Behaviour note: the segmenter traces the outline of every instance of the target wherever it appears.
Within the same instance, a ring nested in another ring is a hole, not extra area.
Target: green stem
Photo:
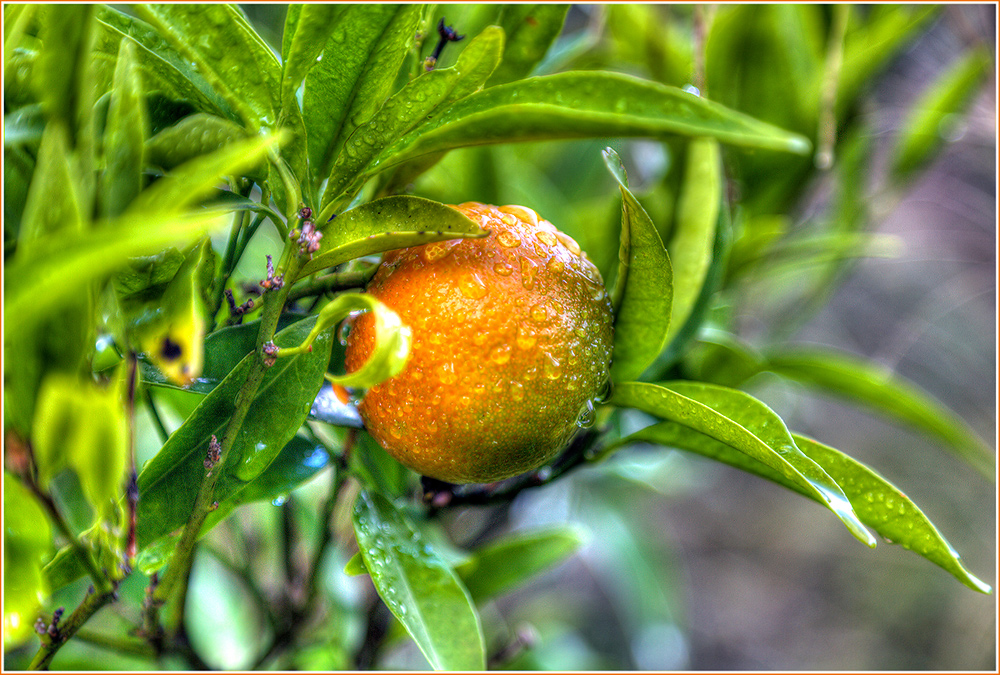
[[[240,235],[249,216],[249,212],[243,211],[236,211],[234,215],[232,224],[221,266],[221,272],[215,292],[212,310],[212,325],[210,329],[214,330],[217,316],[222,307],[225,288],[234,267],[235,257],[238,242]]]
[[[147,386],[144,390],[144,396],[151,418],[152,418],[162,442],[166,442],[170,435],[169,431],[162,420],[155,405],[150,389]]]
[[[837,95],[843,59],[844,43],[850,9],[850,5],[835,5],[834,10],[833,21],[821,87],[821,101],[818,128],[817,150],[814,161],[818,169],[826,170],[832,167],[834,159],[834,148],[836,141],[836,109]]]
[[[60,648],[79,631],[82,626],[100,609],[115,597],[114,588],[109,587],[103,591],[88,593],[84,600],[68,618],[59,625],[57,636],[49,641],[44,641],[29,666],[29,670],[38,670],[47,669],[53,658]]]
[[[43,490],[33,481],[28,481],[29,487],[45,508],[54,524],[73,549],[86,568],[89,575],[94,583],[94,587],[101,592],[109,591],[112,587],[111,583],[99,569],[90,551],[73,532],[64,518],[51,495]]]
[[[290,291],[288,300],[292,302],[305,297],[315,296],[355,288],[363,288],[370,281],[378,266],[373,265],[365,269],[345,272],[333,273],[319,277],[298,285]]]
[[[186,584],[193,562],[196,541],[207,516],[214,509],[213,496],[219,477],[223,472],[238,433],[241,428],[264,377],[267,367],[264,346],[273,339],[281,312],[285,304],[290,287],[289,282],[276,291],[266,292],[256,347],[256,358],[244,383],[236,397],[234,409],[220,442],[221,448],[219,461],[206,472],[197,495],[189,517],[163,580],[153,593],[153,605],[162,605],[176,593],[186,594]],[[295,252],[293,243],[287,243],[278,272],[288,279],[293,279],[303,261]],[[183,606],[183,598],[178,596],[178,605]],[[176,631],[181,624],[175,623],[171,628]],[[175,611],[174,622],[179,618]]]
[[[142,640],[126,637],[108,635],[84,629],[77,631],[76,639],[104,648],[117,653],[124,653],[147,658],[156,658],[156,651],[152,646]]]

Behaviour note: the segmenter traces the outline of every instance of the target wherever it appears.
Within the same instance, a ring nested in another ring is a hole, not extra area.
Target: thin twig
[[[115,592],[113,588],[109,588],[100,592],[90,591],[83,601],[71,615],[57,627],[55,636],[43,641],[41,646],[29,665],[29,669],[34,670],[48,669],[49,665],[56,654],[63,645],[78,632],[81,627],[100,609],[115,597]]]
[[[346,272],[331,273],[303,283],[296,286],[289,292],[289,301],[292,302],[305,297],[322,295],[326,293],[336,292],[349,289],[365,287],[377,270],[378,265],[372,265],[364,269]]]

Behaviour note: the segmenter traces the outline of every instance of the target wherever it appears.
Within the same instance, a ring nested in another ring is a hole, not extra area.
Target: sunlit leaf
[[[49,593],[48,584],[41,571],[42,560],[52,547],[49,522],[43,510],[28,490],[8,472],[4,470],[3,487],[3,499],[4,513],[3,635],[5,648],[16,647],[34,635],[34,621]]]

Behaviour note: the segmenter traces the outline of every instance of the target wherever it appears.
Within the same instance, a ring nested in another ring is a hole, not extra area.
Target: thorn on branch
[[[442,17],[437,28],[440,38],[433,53],[425,60],[424,65],[426,71],[431,71],[435,66],[445,46],[449,42],[456,42],[464,39],[465,35],[458,35],[456,31],[450,26],[446,26],[444,17]]]

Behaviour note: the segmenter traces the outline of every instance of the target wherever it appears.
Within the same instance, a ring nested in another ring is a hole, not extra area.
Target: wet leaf
[[[506,37],[502,61],[490,78],[486,86],[502,84],[528,76],[534,68],[544,57],[562,29],[570,5],[549,4],[512,4],[502,5],[498,22]]]
[[[481,670],[485,668],[485,651],[483,635],[478,615],[468,593],[452,570],[401,512],[379,494],[362,491],[355,504],[353,518],[358,547],[377,591],[388,607],[413,638],[434,670]]]
[[[985,476],[992,479],[995,474],[995,457],[990,447],[972,431],[964,421],[931,397],[886,368],[866,360],[827,348],[794,347],[765,355],[767,369],[782,376],[814,387],[857,404],[865,405],[880,413],[925,433],[937,439]]]
[[[330,168],[347,138],[359,125],[368,121],[389,95],[403,60],[413,45],[421,14],[421,8],[415,5],[363,3],[338,6],[329,37],[326,41],[321,62],[306,75],[302,106],[309,143],[309,160],[315,176],[322,178],[329,175]]]
[[[282,44],[282,56],[281,107],[283,111],[298,106],[295,96],[310,70],[321,62],[321,57],[331,33],[342,18],[343,8],[334,4],[309,3],[308,4],[289,6],[286,18]]]
[[[193,159],[219,150],[232,143],[249,138],[246,132],[241,126],[225,118],[208,113],[194,113],[183,118],[176,123],[164,129],[148,140],[145,148],[148,164],[170,171]],[[264,175],[263,166],[266,160],[261,158],[258,165],[249,167],[248,174],[254,176]]]
[[[105,217],[114,217],[121,214],[142,188],[142,171],[144,167],[143,148],[148,125],[141,82],[135,62],[135,46],[130,40],[123,39],[118,56],[104,139],[105,168],[100,182],[102,212]]]
[[[358,257],[441,240],[484,236],[488,233],[476,223],[455,209],[431,200],[410,196],[395,196],[380,199],[360,205],[341,214],[325,227],[320,249],[316,256],[301,269],[300,278]]]
[[[500,539],[473,551],[473,558],[457,567],[456,571],[475,601],[480,602],[514,589],[541,572],[563,561],[574,553],[583,544],[583,534],[577,529],[569,526],[514,534]]]
[[[671,260],[652,221],[630,191],[625,173],[617,154],[608,147],[604,152],[605,163],[619,184],[622,196],[622,215],[618,273],[611,299],[615,308],[615,335],[611,375],[613,381],[627,381],[638,377],[657,356],[665,345],[670,323],[673,288],[673,277]]]
[[[763,403],[740,391],[702,383],[677,381],[661,385],[638,383],[616,383],[610,402],[615,406],[635,408],[706,435],[767,465],[812,495],[833,512],[859,541],[873,547],[876,541],[859,521],[843,491],[823,469],[800,451],[781,419]],[[616,444],[605,450],[607,455]]]
[[[204,461],[212,434],[221,440],[235,405],[235,398],[243,385],[255,354],[246,357],[201,403],[178,430],[173,433],[156,456],[145,465],[139,477],[140,500],[138,509],[140,546],[144,546],[185,523],[205,472]],[[315,339],[312,352],[279,360],[267,371],[216,485],[215,498],[222,503],[246,484],[261,474],[293,437],[305,419],[322,382],[330,356],[332,336],[328,332]],[[274,342],[280,347],[290,347],[300,344],[312,327],[314,319],[310,317],[276,334]]]

